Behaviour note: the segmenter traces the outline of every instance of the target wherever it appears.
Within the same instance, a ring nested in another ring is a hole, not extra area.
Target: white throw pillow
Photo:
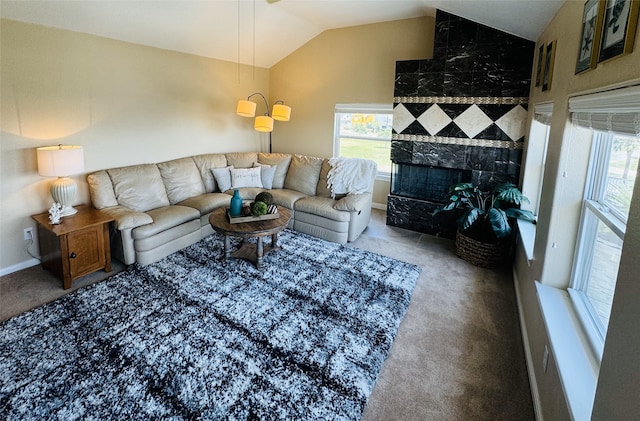
[[[277,165],[270,165],[255,163],[253,167],[260,167],[261,175],[262,187],[266,189],[273,189],[273,183],[277,168]]]
[[[232,185],[231,180],[231,175],[230,171],[234,166],[228,166],[221,168],[214,168],[211,170],[217,185],[220,192],[224,192],[230,189]]]
[[[258,166],[253,168],[240,168],[236,169],[232,168],[230,169],[231,175],[231,182],[232,188],[255,187],[263,187],[261,177],[261,170]]]

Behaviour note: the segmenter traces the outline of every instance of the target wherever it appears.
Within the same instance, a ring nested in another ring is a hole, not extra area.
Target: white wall
[[[1,97],[0,186],[1,190],[0,233],[0,274],[34,263],[24,249],[23,228],[36,226],[29,216],[46,211],[52,202],[48,191],[50,179],[38,176],[35,147],[62,143],[83,145],[86,173],[100,169],[149,162],[156,162],[202,153],[267,149],[267,136],[254,131],[252,119],[244,119],[235,114],[236,101],[258,90],[268,96],[268,69],[257,68],[254,81],[251,67],[241,66],[239,75],[237,64],[133,44],[62,30],[1,19]],[[89,203],[85,173],[74,177],[81,189],[76,203]],[[30,249],[38,254],[37,244]]]
[[[560,379],[553,360],[545,373],[542,366],[544,348],[549,342],[536,295],[534,281],[538,280],[547,285],[563,288],[568,286],[574,250],[584,184],[585,163],[589,152],[588,146],[571,138],[568,105],[570,95],[600,89],[640,78],[640,35],[636,35],[633,53],[598,65],[595,69],[575,75],[575,65],[579,47],[584,2],[567,0],[538,40],[537,45],[558,40],[551,89],[542,93],[540,87],[532,86],[530,96],[529,121],[531,121],[534,104],[553,101],[554,105],[534,252],[534,259],[530,265],[520,244],[516,252],[515,269],[519,298],[532,358],[533,366],[545,421],[567,419],[569,415]],[[625,241],[617,288],[605,348],[592,419],[614,420],[631,419],[640,413],[640,381],[640,365],[637,361],[637,350],[640,346],[640,331],[634,321],[640,320],[637,267],[632,256],[640,255],[640,224],[636,222],[640,211],[640,199],[637,186],[631,206],[631,216]]]

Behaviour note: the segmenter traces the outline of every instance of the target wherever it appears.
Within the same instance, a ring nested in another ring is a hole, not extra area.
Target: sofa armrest
[[[370,206],[371,198],[371,193],[363,193],[359,194],[348,195],[338,200],[333,206],[334,209],[342,211],[359,212],[363,210],[366,206]]]
[[[121,231],[128,229],[132,229],[144,225],[153,223],[153,219],[148,214],[134,211],[132,209],[119,205],[101,209],[101,211],[107,213],[115,219],[116,228]]]

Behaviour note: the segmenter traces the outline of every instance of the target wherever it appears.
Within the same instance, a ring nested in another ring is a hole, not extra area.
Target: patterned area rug
[[[244,260],[220,261],[223,245],[221,236],[213,235],[154,264],[143,267],[135,265],[105,281],[80,290],[0,324],[0,411],[4,419],[298,419],[359,419],[408,306],[420,269],[411,264],[286,230],[280,236],[281,251],[267,254],[261,272]]]

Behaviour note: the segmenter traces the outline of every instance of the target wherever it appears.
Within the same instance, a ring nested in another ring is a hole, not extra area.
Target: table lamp
[[[71,206],[77,194],[77,184],[71,179],[68,176],[84,172],[84,159],[82,146],[68,146],[58,145],[37,148],[37,155],[38,171],[41,176],[50,177],[59,177],[51,185],[50,191],[53,200],[61,205],[61,216],[69,216],[78,212]]]

